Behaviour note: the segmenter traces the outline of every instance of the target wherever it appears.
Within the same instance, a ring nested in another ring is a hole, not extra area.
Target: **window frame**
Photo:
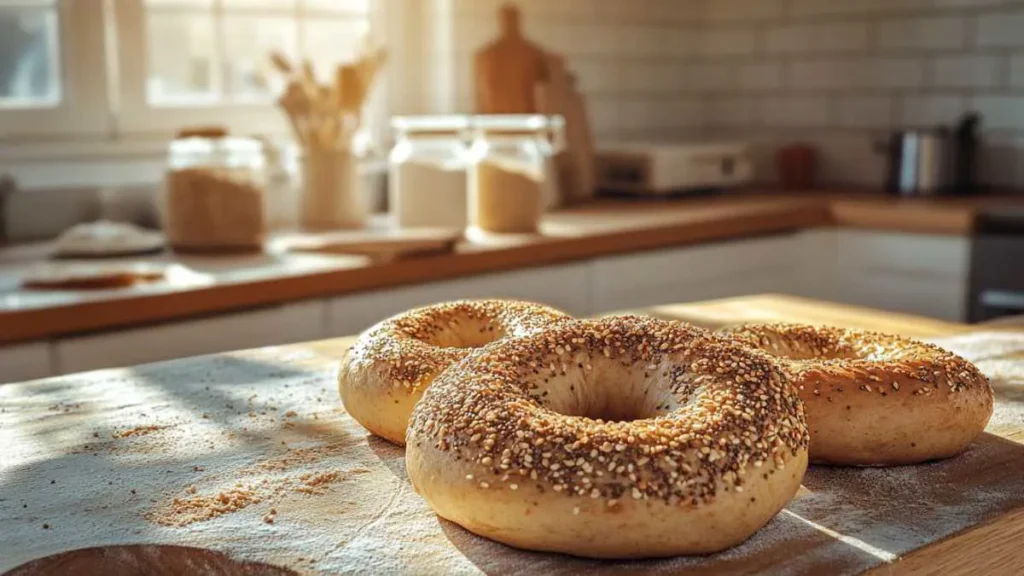
[[[119,133],[128,136],[151,136],[168,137],[184,126],[211,125],[223,126],[233,133],[241,134],[290,135],[287,121],[283,112],[272,102],[243,102],[185,105],[150,105],[147,96],[148,61],[148,44],[145,0],[117,0],[113,18],[119,45],[116,56],[119,74],[117,124]],[[371,33],[379,42],[387,41],[381,33],[388,27],[379,25],[389,0],[373,0],[368,17]],[[386,110],[380,110],[380,103],[375,102],[372,110],[367,111],[368,116],[386,115]],[[258,8],[244,13],[258,15],[262,13]],[[296,17],[302,17],[303,13],[297,10]]]
[[[55,5],[57,10],[60,93],[60,102],[51,106],[20,105],[8,107],[0,106],[0,141],[27,138],[79,138],[89,136],[100,136],[109,131],[111,125],[106,58],[106,39],[103,0],[56,0]]]

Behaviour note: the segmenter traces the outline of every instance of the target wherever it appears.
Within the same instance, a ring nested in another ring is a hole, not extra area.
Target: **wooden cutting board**
[[[963,530],[1024,511],[1024,381],[1024,335],[966,336],[943,343],[978,359],[982,369],[993,376],[999,400],[989,432],[959,458],[928,465],[887,469],[810,468],[799,495],[780,515],[745,544],[718,555],[637,562],[606,562],[516,550],[475,536],[435,516],[412,489],[406,475],[402,449],[369,435],[340,408],[335,383],[337,359],[353,339],[272,348],[0,386],[0,442],[5,447],[0,469],[0,573],[34,559],[77,548],[137,543],[188,546],[223,551],[239,561],[268,563],[306,573],[522,574],[711,573],[851,574],[875,568]],[[1005,529],[1002,536],[975,541],[954,553],[964,574],[988,563],[990,574],[1020,546]],[[946,564],[929,564],[925,566],[944,574]],[[1001,554],[985,550],[1001,542]]]
[[[274,246],[287,251],[368,256],[374,263],[383,264],[402,259],[450,254],[463,236],[462,230],[426,228],[410,228],[381,231],[359,231],[293,235],[279,238],[274,241]]]
[[[538,108],[541,113],[551,115],[561,115],[565,122],[565,150],[559,156],[559,181],[564,202],[568,204],[584,202],[594,197],[596,184],[595,163],[595,149],[584,98],[577,88],[574,76],[567,71],[563,55],[551,54],[547,57],[548,67],[548,80],[537,85],[537,98]]]
[[[478,114],[532,114],[537,112],[534,90],[536,85],[547,77],[546,56],[543,50],[525,38],[521,24],[521,13],[517,7],[509,5],[500,9],[501,36],[474,54],[475,109]]]

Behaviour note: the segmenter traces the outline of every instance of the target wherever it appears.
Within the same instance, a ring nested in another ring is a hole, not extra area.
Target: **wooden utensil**
[[[565,121],[566,151],[557,157],[560,186],[563,200],[567,203],[576,203],[593,197],[595,185],[594,145],[590,130],[583,97],[575,87],[574,78],[566,69],[563,55],[551,54],[548,58],[548,80],[538,84],[536,88],[538,108],[541,113],[549,115],[561,115]]]
[[[270,53],[270,60],[272,64],[278,71],[287,76],[294,74],[294,69],[291,63],[283,53],[275,50]]]
[[[474,60],[476,111],[482,114],[503,114],[536,113],[535,86],[546,79],[546,56],[544,51],[524,37],[521,27],[521,17],[519,9],[510,5],[501,8],[499,15],[501,22],[502,33],[499,38],[476,53]]]
[[[594,197],[596,185],[595,146],[586,105],[585,98],[577,88],[575,76],[570,74],[565,108],[563,113],[566,123],[566,139],[568,149],[573,159],[578,182],[570,188],[566,198],[567,202],[584,202]]]

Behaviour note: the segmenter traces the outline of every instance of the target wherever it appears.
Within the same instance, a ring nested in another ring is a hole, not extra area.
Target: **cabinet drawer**
[[[319,339],[326,336],[326,318],[325,305],[321,300],[227,315],[103,334],[63,339],[55,344],[56,368],[63,374],[103,368],[126,366],[170,359]]]
[[[869,273],[873,271],[887,271],[917,273],[927,273],[951,276],[965,277],[968,271],[970,243],[968,237],[888,233],[873,231],[839,230],[836,237],[836,264],[840,275]]]
[[[355,334],[392,315],[417,307],[457,299],[504,298],[533,301],[549,305],[577,316],[584,316],[590,313],[589,287],[589,263],[578,263],[538,268],[377,291],[335,298],[330,301],[328,314],[331,334],[337,336]]]
[[[767,291],[789,291],[800,282],[797,276],[801,262],[798,256],[800,245],[795,236],[788,235],[702,246],[697,246],[599,259],[594,262],[592,303],[596,313],[706,298],[718,298]]]
[[[12,346],[0,347],[0,384],[48,377],[53,375],[50,356],[50,345],[46,342],[41,342]]]

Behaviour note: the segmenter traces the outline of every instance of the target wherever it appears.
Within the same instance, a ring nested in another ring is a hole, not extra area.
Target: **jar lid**
[[[532,134],[547,128],[550,124],[548,116],[536,114],[517,114],[513,115],[479,115],[473,117],[473,126],[477,131],[489,134],[507,135]]]
[[[470,120],[468,116],[462,115],[432,115],[428,116],[397,116],[392,118],[391,123],[393,128],[399,131],[424,135],[430,134],[443,135],[454,135],[469,128]]]

